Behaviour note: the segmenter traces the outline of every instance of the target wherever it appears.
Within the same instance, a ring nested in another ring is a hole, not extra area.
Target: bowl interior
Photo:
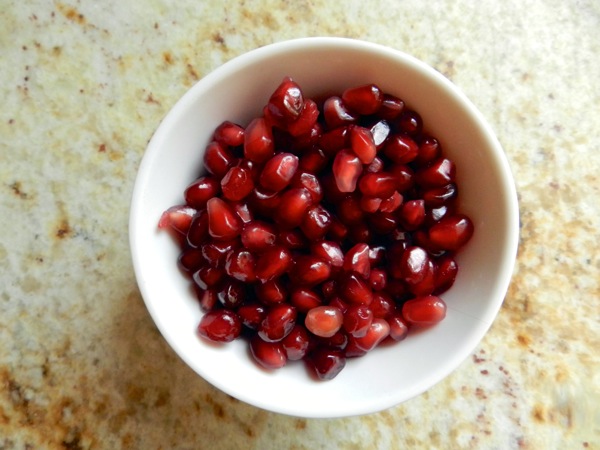
[[[183,360],[206,380],[230,395],[264,409],[303,417],[339,417],[375,412],[397,404],[424,391],[442,379],[467,357],[489,328],[503,300],[511,275],[517,246],[518,216],[514,186],[504,154],[490,129],[476,109],[452,84],[435,71],[411,57],[391,49],[358,41],[332,38],[310,38],[266,46],[232,60],[198,82],[174,107],[159,126],[148,147],[139,170],[132,201],[130,236],[135,271],[144,300],[161,333]],[[435,327],[410,336],[400,344],[377,349],[363,358],[349,360],[344,370],[333,381],[317,382],[309,378],[303,363],[290,363],[284,369],[270,373],[259,368],[250,360],[246,343],[240,340],[224,346],[211,345],[199,340],[195,331],[202,314],[187,281],[177,269],[178,247],[167,233],[157,231],[157,220],[168,207],[182,202],[182,191],[200,173],[203,150],[215,127],[225,119],[244,124],[260,113],[270,94],[286,75],[292,76],[301,86],[306,96],[341,91],[348,87],[366,83],[376,83],[385,91],[400,97],[423,117],[426,128],[442,142],[445,153],[456,162],[462,209],[473,218],[476,229],[473,238],[459,257],[460,271],[454,287],[443,296],[449,308],[446,319]]]

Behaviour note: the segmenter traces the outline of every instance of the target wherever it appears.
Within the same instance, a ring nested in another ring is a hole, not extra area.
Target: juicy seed
[[[285,188],[291,181],[298,168],[299,160],[297,156],[290,153],[279,153],[272,157],[265,165],[261,173],[259,181],[263,187],[274,192],[278,192]]]
[[[252,356],[257,363],[264,368],[269,370],[282,368],[286,364],[287,360],[286,353],[282,343],[280,342],[267,342],[262,340],[257,334],[250,339],[250,348]]]
[[[382,105],[384,94],[377,85],[369,84],[347,89],[342,93],[342,99],[349,109],[361,115],[368,115],[376,113]]]
[[[242,326],[241,320],[235,312],[227,310],[217,310],[205,313],[201,320],[198,329],[199,335],[210,340],[217,342],[231,342],[239,336],[241,332]]]
[[[436,246],[444,250],[455,251],[461,248],[469,241],[473,234],[474,230],[474,226],[472,222],[467,216],[460,214],[445,217],[429,229],[429,240]]]
[[[246,129],[244,139],[244,156],[251,161],[258,163],[263,163],[273,156],[274,152],[274,144],[273,135],[271,130],[263,118],[259,118],[252,120]]]
[[[358,180],[363,170],[362,164],[359,158],[350,150],[341,150],[335,157],[332,170],[337,187],[340,192],[349,193],[354,192]]]
[[[286,77],[270,97],[267,106],[270,115],[277,120],[285,122],[291,122],[297,119],[301,114],[304,104],[304,100],[300,86],[289,77]]]
[[[339,309],[333,306],[318,306],[311,309],[307,312],[305,320],[305,325],[308,330],[316,336],[325,337],[331,337],[341,328],[343,321],[343,314]]]
[[[377,151],[372,132],[366,128],[358,126],[353,126],[350,130],[350,137],[351,149],[358,157],[363,164],[370,164],[374,159],[376,157]]]
[[[218,240],[229,240],[239,236],[241,229],[241,225],[238,216],[229,205],[218,197],[213,197],[207,202],[208,222],[208,229],[210,236]]]
[[[316,376],[321,380],[331,380],[337,376],[342,371],[346,364],[346,358],[344,354],[341,350],[323,347],[322,347],[315,350],[311,355],[310,364],[313,369]]]
[[[446,304],[440,297],[429,295],[427,296],[414,298],[406,302],[402,307],[402,316],[409,324],[424,326],[434,325],[444,319],[446,315]]]

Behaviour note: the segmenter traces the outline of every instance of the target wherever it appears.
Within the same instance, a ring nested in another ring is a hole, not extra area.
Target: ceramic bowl
[[[205,380],[235,398],[269,411],[306,418],[328,418],[368,414],[392,407],[424,392],[446,377],[472,353],[496,317],[510,282],[518,244],[518,207],[514,184],[506,157],[492,130],[480,113],[458,88],[431,67],[400,51],[367,42],[338,38],[306,38],[265,46],[231,60],[201,79],[175,105],[160,124],[149,144],[140,166],[133,194],[130,219],[130,242],[137,282],[147,307],[160,332],[179,356]],[[298,82],[308,98],[326,92],[342,92],[345,88],[373,82],[385,91],[402,98],[406,104],[420,113],[428,130],[441,141],[446,155],[455,161],[460,192],[460,209],[471,217],[475,226],[474,236],[457,258],[461,268],[455,284],[443,297],[448,305],[447,317],[436,326],[409,336],[399,344],[378,348],[361,358],[350,359],[342,372],[332,381],[316,381],[308,375],[304,363],[293,363],[273,372],[262,370],[251,359],[246,341],[240,339],[225,345],[211,345],[200,339],[196,331],[202,312],[187,280],[177,267],[178,247],[169,234],[156,228],[159,218],[168,207],[181,203],[184,188],[198,176],[202,162],[202,152],[216,126],[226,119],[243,125],[260,114],[273,90],[288,75]]]

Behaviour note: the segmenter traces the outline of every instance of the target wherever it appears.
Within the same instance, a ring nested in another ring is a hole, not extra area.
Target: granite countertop
[[[553,449],[600,448],[600,253],[597,249],[600,232],[600,4],[594,0],[505,2],[456,0],[384,2],[309,0],[295,2],[280,0],[183,0],[27,1],[7,0],[0,11],[0,336],[0,449],[238,449],[420,448]],[[464,90],[495,128],[514,172],[520,202],[521,240],[514,278],[498,318],[475,352],[450,376],[423,395],[379,414],[335,420],[304,420],[265,412],[228,397],[202,380],[175,355],[157,331],[138,292],[131,263],[127,237],[129,204],[137,168],[147,143],[164,114],[194,82],[228,59],[262,45],[292,37],[331,35],[365,39],[404,50],[432,65]]]

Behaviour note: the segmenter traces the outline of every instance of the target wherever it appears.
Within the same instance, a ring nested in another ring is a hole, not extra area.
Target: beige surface
[[[597,250],[600,225],[600,4],[595,0],[499,2],[434,1],[349,1],[313,0],[293,1],[120,0],[61,2],[3,0],[0,15],[0,449],[32,449],[353,448],[496,448],[556,449],[600,448],[600,254]],[[289,38],[315,35],[352,36],[392,46],[430,63],[462,88],[490,121],[504,147],[514,172],[521,204],[522,237],[514,279],[497,321],[475,352],[456,372],[424,395],[380,414],[340,420],[303,420],[275,415],[247,406],[211,388],[177,358],[157,332],[138,293],[130,261],[127,236],[128,207],[136,171],[147,142],[161,118],[188,87],[222,62],[260,45]]]

